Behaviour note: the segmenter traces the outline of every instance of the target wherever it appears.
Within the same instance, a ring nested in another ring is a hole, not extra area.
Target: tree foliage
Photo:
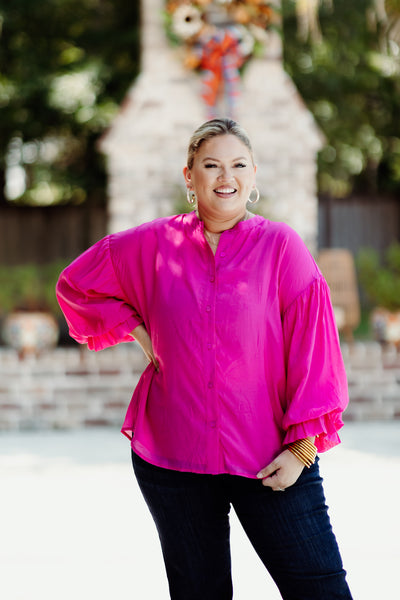
[[[398,44],[385,38],[385,24],[371,17],[375,2],[363,0],[333,0],[333,10],[326,4],[321,6],[320,17],[322,40],[318,43],[299,41],[293,0],[283,0],[284,28],[284,54],[285,66],[326,137],[326,144],[319,157],[319,191],[338,197],[346,196],[352,192],[363,193],[386,193],[400,190],[400,51]]]
[[[115,114],[127,89],[137,74],[139,66],[139,2],[127,2],[123,0],[40,0],[0,0],[1,45],[0,66],[0,190],[0,202],[5,202],[4,187],[6,166],[8,165],[8,196],[18,202],[29,204],[79,203],[86,200],[103,203],[105,175],[101,157],[96,150],[96,142]]]
[[[116,113],[126,91],[137,75],[139,67],[139,1],[109,0],[0,0],[0,202],[6,202],[4,190],[6,163],[8,170],[7,196],[15,202],[38,205],[105,201],[105,171],[101,156],[96,148],[97,141]],[[353,192],[385,193],[400,190],[400,50],[397,42],[382,43],[389,24],[370,19],[375,0],[333,0],[333,11],[329,2],[322,3],[319,16],[322,34],[320,41],[304,41],[299,38],[295,10],[296,0],[283,0],[284,56],[285,66],[326,137],[326,144],[319,157],[319,187],[321,192],[340,197]],[[400,11],[399,3],[386,0],[392,16]]]

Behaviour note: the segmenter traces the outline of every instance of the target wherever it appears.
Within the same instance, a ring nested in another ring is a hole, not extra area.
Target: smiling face
[[[256,169],[248,148],[239,138],[231,134],[226,134],[213,137],[202,143],[195,156],[192,168],[184,167],[184,175],[188,189],[193,189],[196,195],[200,218],[205,221],[224,222],[242,218],[246,210],[246,205],[251,191],[255,186],[255,175]]]

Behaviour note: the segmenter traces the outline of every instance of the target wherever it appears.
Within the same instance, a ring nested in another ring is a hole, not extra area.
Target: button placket
[[[215,306],[215,284],[216,278],[215,259],[211,265],[210,263],[209,271],[209,275],[208,279],[209,283],[214,284],[211,286],[209,286],[209,298],[213,298],[214,302],[214,308]],[[215,326],[211,327],[211,322],[209,332],[207,336],[207,344],[206,346],[208,351],[212,351],[214,344],[214,338],[215,334],[214,327]],[[210,301],[206,306],[206,312],[210,313],[212,308]]]
[[[204,374],[206,390],[206,417],[207,439],[206,443],[207,451],[207,461],[213,470],[218,469],[219,459],[219,450],[218,417],[217,395],[215,385],[216,340],[215,339],[215,319],[216,297],[216,263],[213,255],[212,263],[210,260],[207,287],[207,291],[205,299],[206,326],[205,337],[204,341],[206,350],[205,357],[205,365],[206,369]]]

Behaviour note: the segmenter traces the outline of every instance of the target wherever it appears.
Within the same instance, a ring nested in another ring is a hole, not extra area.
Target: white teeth
[[[236,191],[234,188],[226,187],[222,188],[217,188],[215,191],[219,193],[232,193]]]

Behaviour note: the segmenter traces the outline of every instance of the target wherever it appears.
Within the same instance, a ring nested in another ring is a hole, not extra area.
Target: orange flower
[[[195,69],[200,65],[201,59],[194,53],[190,51],[186,53],[184,60],[184,66],[188,69],[194,70]]]
[[[238,6],[232,9],[232,11],[233,17],[236,22],[245,25],[249,23],[251,19],[250,15],[244,6]]]
[[[175,0],[171,0],[167,3],[166,7],[166,11],[171,14],[173,14],[178,7],[180,6],[181,2]]]

